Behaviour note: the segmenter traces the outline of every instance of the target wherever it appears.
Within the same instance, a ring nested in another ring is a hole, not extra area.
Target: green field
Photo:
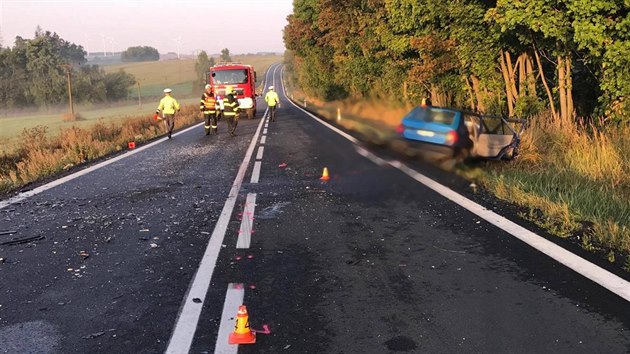
[[[169,87],[173,89],[175,97],[183,104],[189,104],[196,103],[200,93],[197,89],[193,90],[193,82],[196,77],[194,70],[195,60],[191,59],[152,62],[132,63],[103,67],[108,72],[114,72],[122,69],[135,76],[140,83],[141,99],[138,103],[137,88],[130,89],[130,100],[106,106],[80,105],[75,107],[75,112],[79,113],[83,120],[72,122],[62,121],[62,115],[68,111],[66,107],[46,113],[19,114],[4,116],[0,116],[0,154],[12,150],[16,145],[26,143],[19,141],[22,130],[41,125],[47,126],[50,135],[56,135],[61,128],[75,126],[85,128],[101,120],[121,120],[131,116],[152,115],[165,87]],[[263,74],[271,64],[282,61],[282,56],[235,56],[233,60],[243,63],[253,65],[258,74],[259,85],[264,78]]]
[[[183,59],[181,60],[173,60],[154,62],[130,63],[108,66],[104,68],[106,72],[114,72],[122,70],[133,75],[139,83],[140,93],[141,97],[154,97],[161,96],[162,90],[166,87],[172,88],[176,97],[196,97],[198,94],[197,89],[193,87],[193,83],[196,79],[196,74],[194,68],[196,60],[192,59]],[[258,85],[263,79],[263,74],[268,67],[274,63],[282,60],[282,56],[234,56],[232,61],[253,65],[258,75]],[[130,97],[137,97],[137,86],[130,90]]]

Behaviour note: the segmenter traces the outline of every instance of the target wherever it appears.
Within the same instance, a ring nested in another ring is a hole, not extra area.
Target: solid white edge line
[[[524,242],[555,260],[621,297],[630,302],[630,282],[586,260],[554,243],[478,204],[412,169],[398,161],[389,161],[390,165],[400,170],[409,176],[476,215]]]
[[[260,174],[261,168],[261,161],[255,161],[254,165],[250,182],[251,184],[255,184],[259,183]]]
[[[239,306],[243,304],[244,298],[244,291],[243,284],[231,283],[228,286],[224,303],[219,329],[215,346],[214,354],[234,354],[238,352],[238,345],[233,345],[228,343],[229,336],[232,332],[234,327],[235,319]]]
[[[205,298],[209,287],[223,241],[236,201],[241,186],[259,136],[263,123],[262,119],[246,153],[223,208],[191,284],[185,296],[172,333],[166,353],[179,354],[188,352],[192,343]],[[200,299],[199,304],[191,300],[196,298]]]
[[[261,138],[260,143],[262,145],[266,144],[266,140],[267,136],[265,135],[264,134]]]
[[[368,159],[375,162],[380,160],[390,165],[443,196],[524,242],[555,260],[619,296],[627,301],[630,301],[630,282],[574,254],[550,241],[495,213],[459,194],[447,187],[433,180],[410,168],[399,161],[386,161],[360,147],[359,154],[364,157],[373,156]],[[286,88],[283,84],[283,92],[286,99],[294,106],[323,125],[336,132],[357,146],[360,142],[355,138],[318,118],[291,101],[286,94]]]
[[[237,249],[245,249],[250,248],[254,217],[256,202],[256,193],[248,193],[246,200],[246,203],[243,209],[243,213],[236,246]]]
[[[0,201],[0,209],[6,208],[8,206],[22,201],[28,198],[60,185],[99,169],[150,148],[169,139],[165,137],[158,140],[129,151],[120,155],[79,171],[46,184],[26,192],[21,193],[4,201]],[[205,123],[200,123],[173,134],[175,136],[185,133],[200,126]]]
[[[264,146],[259,146],[256,158],[256,160],[262,160],[264,152]]]

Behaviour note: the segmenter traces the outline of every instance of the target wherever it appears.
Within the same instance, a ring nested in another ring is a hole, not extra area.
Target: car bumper
[[[418,156],[426,158],[454,157],[461,148],[456,146],[451,146],[441,145],[425,142],[412,140],[401,137],[397,137],[391,141],[391,145],[394,151],[410,156]]]

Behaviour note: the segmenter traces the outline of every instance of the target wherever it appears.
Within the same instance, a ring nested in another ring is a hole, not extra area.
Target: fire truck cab
[[[240,106],[241,112],[246,112],[247,117],[250,119],[254,118],[256,114],[256,73],[253,66],[237,63],[220,63],[209,68],[208,77],[208,83],[213,87],[215,94],[220,98],[224,98],[226,94],[226,87],[230,86],[232,87]]]

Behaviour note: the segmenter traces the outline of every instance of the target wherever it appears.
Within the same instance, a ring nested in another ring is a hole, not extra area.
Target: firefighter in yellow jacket
[[[180,106],[176,99],[171,96],[172,91],[169,87],[163,90],[165,96],[162,98],[156,111],[156,115],[162,113],[163,115],[166,131],[167,129],[168,138],[171,139],[172,132],[174,127],[175,114],[180,111]]]
[[[205,87],[205,90],[201,97],[200,107],[200,111],[204,114],[205,122],[205,134],[206,136],[210,134],[211,128],[214,135],[218,134],[218,108],[218,103],[213,91],[211,85],[207,84]]]
[[[275,121],[275,113],[276,109],[279,105],[279,99],[278,95],[275,91],[273,86],[269,86],[267,94],[265,96],[265,100],[269,108],[270,114],[270,120],[271,122]]]
[[[226,120],[227,120],[229,132],[231,136],[235,136],[235,130],[237,126],[239,117],[239,103],[235,95],[231,86],[226,86],[226,96],[224,99],[224,109],[223,114]]]

